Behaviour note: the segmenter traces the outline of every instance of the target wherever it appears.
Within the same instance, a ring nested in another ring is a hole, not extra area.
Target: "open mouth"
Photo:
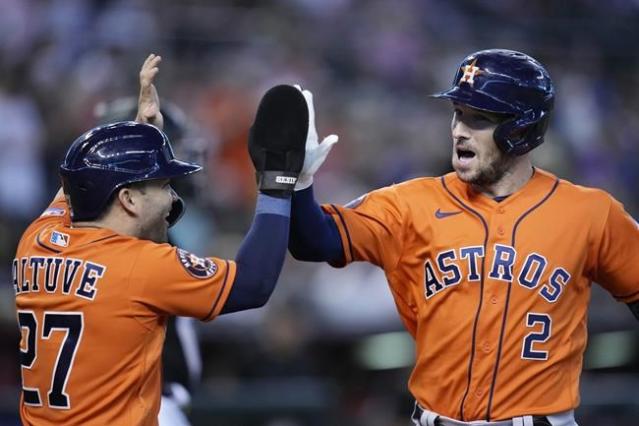
[[[472,151],[467,149],[457,148],[456,151],[457,156],[460,161],[469,161],[477,155]]]

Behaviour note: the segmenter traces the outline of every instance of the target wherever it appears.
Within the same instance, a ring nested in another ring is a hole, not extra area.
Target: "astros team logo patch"
[[[215,263],[209,259],[205,258],[199,257],[181,248],[177,248],[176,251],[177,256],[180,261],[189,274],[197,278],[204,279],[213,276],[217,271],[217,267]]]

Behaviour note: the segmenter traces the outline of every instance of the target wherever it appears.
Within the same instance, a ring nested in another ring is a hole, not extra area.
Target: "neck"
[[[533,168],[528,155],[515,158],[513,164],[507,169],[499,180],[493,183],[486,185],[472,185],[473,189],[477,192],[481,193],[492,198],[510,195],[524,186],[531,178],[533,174]]]
[[[104,217],[98,220],[73,222],[72,227],[76,228],[89,227],[109,229],[120,235],[136,236],[136,230],[131,222],[112,217],[112,215],[105,215]]]

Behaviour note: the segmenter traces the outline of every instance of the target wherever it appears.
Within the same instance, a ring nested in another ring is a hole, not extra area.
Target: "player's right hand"
[[[250,155],[256,170],[256,174],[259,190],[268,195],[284,198],[288,197],[292,194],[300,172],[303,168],[309,119],[309,112],[304,96],[294,87],[287,85],[280,85],[269,89],[260,102],[253,125],[250,130],[248,145]]]
[[[306,101],[309,113],[309,124],[305,149],[305,158],[303,167],[295,187],[295,191],[303,190],[312,185],[314,175],[325,160],[333,145],[338,142],[339,138],[336,134],[332,134],[324,138],[320,144],[318,141],[318,136],[315,124],[315,119],[313,99],[313,94],[308,90],[303,90],[300,85],[293,86],[298,89],[303,95]]]
[[[160,103],[158,93],[154,83],[155,77],[159,71],[159,64],[162,58],[154,54],[150,54],[143,64],[139,74],[140,90],[138,101],[138,111],[135,121],[142,123],[148,123],[162,129],[164,123],[163,116],[160,109]]]

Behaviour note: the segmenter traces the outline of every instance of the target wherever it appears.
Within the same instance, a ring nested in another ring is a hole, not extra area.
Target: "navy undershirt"
[[[295,192],[292,198],[291,215],[291,231],[288,244],[289,250],[293,257],[299,260],[322,262],[328,262],[334,265],[340,265],[344,263],[344,257],[341,238],[335,222],[332,217],[324,212],[314,198],[313,187]]]
[[[232,289],[221,313],[224,314],[263,306],[268,300],[274,289],[280,273],[285,257],[289,231],[291,198],[285,199],[273,197],[259,193],[254,220],[238,251],[236,258],[237,270]]]

